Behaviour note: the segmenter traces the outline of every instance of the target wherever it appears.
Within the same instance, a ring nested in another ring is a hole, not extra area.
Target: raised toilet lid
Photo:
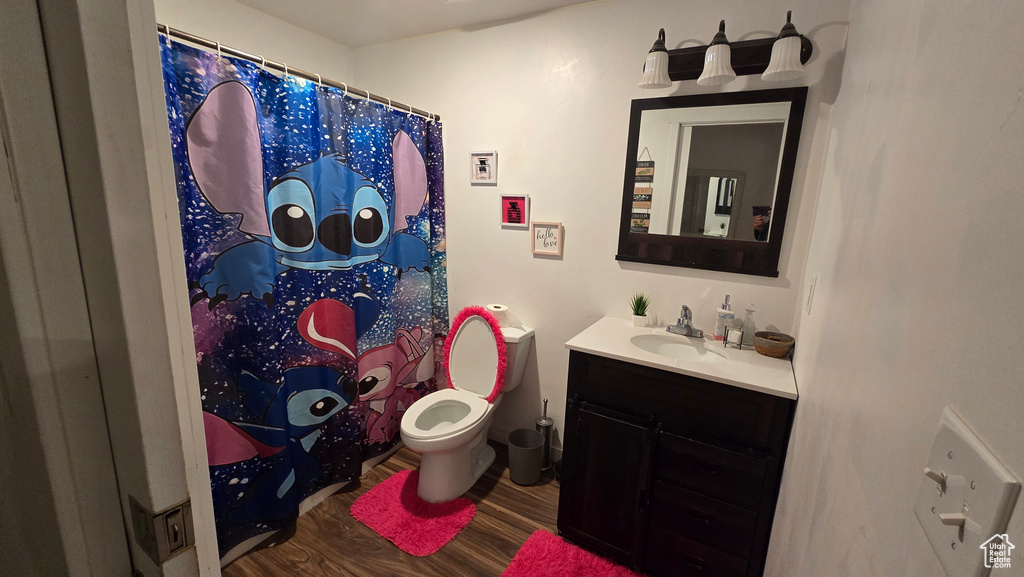
[[[446,355],[445,362],[450,385],[454,388],[473,393],[491,402],[496,399],[501,390],[504,378],[505,348],[501,330],[496,320],[481,307],[467,307],[457,317],[453,327],[454,334],[446,345]]]

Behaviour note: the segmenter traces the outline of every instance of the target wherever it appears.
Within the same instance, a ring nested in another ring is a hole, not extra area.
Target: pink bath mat
[[[428,503],[417,496],[418,471],[406,470],[393,475],[358,498],[351,506],[350,511],[353,517],[393,543],[402,550],[414,556],[426,556],[434,553],[446,544],[468,525],[475,515],[477,506],[465,497],[442,503]]]
[[[527,539],[501,577],[640,577],[638,574],[573,545],[547,531],[538,530]]]

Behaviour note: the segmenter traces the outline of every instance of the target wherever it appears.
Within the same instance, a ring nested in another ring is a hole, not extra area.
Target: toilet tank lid
[[[535,331],[531,328],[523,326],[524,327],[502,327],[501,330],[506,343],[517,343],[522,339],[526,339],[532,337]]]

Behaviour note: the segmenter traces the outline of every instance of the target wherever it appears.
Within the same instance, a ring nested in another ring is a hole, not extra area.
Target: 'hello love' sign
[[[533,221],[531,224],[532,250],[533,254],[541,255],[562,256],[563,234],[563,228],[561,222],[541,222]]]

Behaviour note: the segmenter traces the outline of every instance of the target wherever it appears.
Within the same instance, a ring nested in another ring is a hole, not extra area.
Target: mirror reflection
[[[791,102],[770,102],[706,107],[642,110],[629,232],[695,237],[705,237],[767,243],[771,233],[771,223]]]

